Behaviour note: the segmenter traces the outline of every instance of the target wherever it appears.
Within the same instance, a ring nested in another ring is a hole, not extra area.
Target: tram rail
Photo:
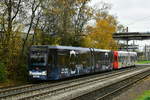
[[[30,85],[19,87],[13,88],[0,91],[0,99],[4,99],[3,100],[7,99],[11,99],[15,100],[20,99],[24,100],[31,99],[39,99],[46,96],[52,96],[63,93],[67,91],[69,91],[82,87],[93,84],[99,81],[100,82],[109,78],[110,77],[115,77],[119,75],[126,74],[124,73],[129,73],[138,70],[145,68],[143,67],[132,67],[134,68],[130,68],[123,70],[119,70],[106,73],[101,74],[93,75],[86,77],[84,77],[76,79],[64,81],[53,83],[46,83],[34,85]]]

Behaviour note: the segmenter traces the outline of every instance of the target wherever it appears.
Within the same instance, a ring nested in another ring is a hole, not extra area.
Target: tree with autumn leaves
[[[24,80],[27,76],[27,65],[29,48],[33,45],[58,45],[79,46],[96,48],[107,49],[117,49],[117,43],[113,40],[112,36],[113,32],[116,32],[118,28],[117,18],[112,15],[108,14],[108,5],[103,6],[104,8],[98,11],[93,7],[89,6],[90,0],[1,0],[0,5],[0,76],[4,76],[0,79],[7,79],[18,80],[22,79]],[[96,20],[96,25],[94,26],[90,25],[89,21]]]
[[[92,14],[90,9],[91,9],[87,4],[91,1],[89,0],[1,0],[0,5],[0,68],[4,69],[4,65],[5,66],[5,70],[0,71],[0,76],[4,76],[1,73],[5,73],[6,77],[6,78],[14,80],[19,79],[23,79],[26,75],[25,71],[27,67],[28,55],[29,49],[31,45],[80,45],[80,38],[75,38],[75,36],[82,34],[84,30],[84,27],[90,18]]]
[[[82,45],[86,47],[96,48],[105,49],[113,50],[117,50],[118,46],[116,42],[113,38],[112,36],[114,32],[115,33],[117,31],[118,25],[117,18],[112,15],[111,15],[106,12],[100,12],[96,13],[96,15],[94,19],[96,21],[96,25],[94,26],[92,26],[88,25],[87,28],[87,34],[84,38],[83,41],[84,41]]]

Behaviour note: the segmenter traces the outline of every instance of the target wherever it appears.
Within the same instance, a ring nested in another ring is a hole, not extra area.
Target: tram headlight
[[[48,72],[44,71],[43,70],[42,75],[46,75],[47,73]]]
[[[29,75],[32,75],[32,71],[29,71]]]

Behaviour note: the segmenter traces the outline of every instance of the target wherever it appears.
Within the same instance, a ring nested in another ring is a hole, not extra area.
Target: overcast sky
[[[101,1],[108,2],[112,4],[112,7],[110,12],[114,15],[118,17],[118,19],[120,22],[122,24],[129,27],[129,31],[132,32],[150,32],[150,24],[149,26],[150,20],[150,0],[92,0],[92,4],[97,6],[98,8],[98,4],[99,6]]]
[[[129,29],[129,32],[150,32],[150,0],[92,0],[91,6],[92,5],[97,6],[98,8],[101,3],[101,1],[110,3],[112,6],[110,13],[118,17],[119,22],[125,26],[127,27],[128,25]],[[141,50],[145,45],[150,45],[150,40],[145,40],[143,41],[136,41],[136,45],[137,43],[140,47]],[[132,43],[132,41],[129,42]]]

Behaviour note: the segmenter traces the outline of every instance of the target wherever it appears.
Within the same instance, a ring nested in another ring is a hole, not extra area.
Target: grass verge
[[[137,64],[146,64],[150,63],[150,61],[138,61]]]
[[[134,100],[150,100],[150,90],[148,91],[146,91],[140,96],[136,99]]]
[[[15,86],[26,84],[28,82],[20,81],[8,80],[4,81],[6,82],[0,82],[0,88],[10,87]]]

